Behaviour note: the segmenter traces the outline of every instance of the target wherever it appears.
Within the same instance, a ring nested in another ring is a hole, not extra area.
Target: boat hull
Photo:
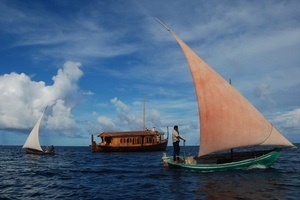
[[[101,145],[95,145],[91,147],[92,152],[135,152],[154,151],[162,151],[166,150],[168,140],[166,140],[162,142],[157,144],[141,146],[119,146]]]
[[[54,155],[55,153],[55,151],[54,150],[48,151],[40,151],[32,149],[24,149],[26,150],[26,154],[42,155]]]
[[[209,172],[222,171],[238,169],[251,169],[251,167],[259,166],[270,167],[277,159],[281,151],[281,149],[276,149],[266,154],[262,155],[258,157],[247,159],[235,162],[231,162],[219,164],[187,164],[183,161],[177,163],[173,162],[173,157],[163,157],[163,159],[164,165],[170,168],[178,168],[196,171],[201,172]]]

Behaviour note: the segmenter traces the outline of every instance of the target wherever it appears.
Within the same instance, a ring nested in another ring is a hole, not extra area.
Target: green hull
[[[178,168],[191,170],[201,172],[208,172],[221,171],[237,169],[248,169],[255,166],[263,166],[268,167],[272,165],[277,159],[280,153],[281,149],[277,149],[275,150],[270,152],[270,153],[263,155],[259,157],[248,159],[242,161],[234,162],[219,164],[187,164],[183,162],[181,163],[174,163],[172,157],[164,157],[163,159],[165,166],[169,167],[170,168]]]

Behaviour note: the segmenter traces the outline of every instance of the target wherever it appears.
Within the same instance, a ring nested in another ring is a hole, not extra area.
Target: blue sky
[[[143,96],[146,95],[146,124],[148,128],[156,127],[163,131],[169,126],[171,130],[175,124],[179,125],[180,134],[187,139],[187,145],[199,145],[199,126],[197,106],[192,80],[186,61],[177,43],[165,29],[155,21],[155,17],[159,18],[221,75],[227,80],[231,78],[234,86],[256,107],[292,142],[300,142],[300,22],[300,1],[201,1],[147,0],[105,1],[54,0],[50,1],[30,0],[26,1],[8,0],[0,0],[0,145],[22,145],[44,108],[49,105],[41,127],[41,145],[63,145],[86,146],[90,144],[90,135],[105,131],[142,129]]]

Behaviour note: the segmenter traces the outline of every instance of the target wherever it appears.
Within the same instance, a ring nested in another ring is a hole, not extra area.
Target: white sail
[[[30,133],[23,147],[21,148],[28,149],[32,149],[40,151],[44,151],[43,150],[40,145],[39,140],[39,130],[40,124],[44,114],[45,110],[44,110],[42,114],[38,120],[34,127]]]

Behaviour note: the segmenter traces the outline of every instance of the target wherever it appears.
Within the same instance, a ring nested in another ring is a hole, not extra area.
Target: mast
[[[231,155],[231,159],[233,162],[233,148],[230,149]],[[229,84],[232,85],[232,81],[230,77],[229,82]]]
[[[146,130],[146,118],[145,114],[146,100],[146,95],[144,95],[143,104],[143,130]]]

